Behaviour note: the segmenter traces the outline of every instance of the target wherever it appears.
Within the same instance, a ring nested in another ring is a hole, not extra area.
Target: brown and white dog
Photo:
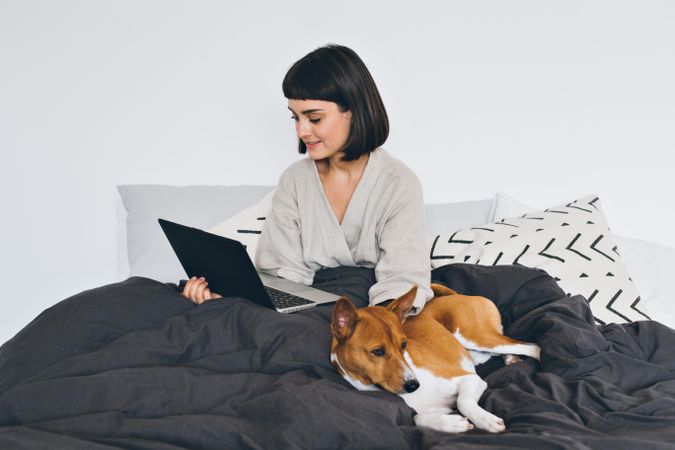
[[[359,390],[384,390],[400,395],[416,412],[415,424],[447,432],[464,432],[475,427],[492,432],[505,431],[504,421],[480,407],[477,403],[488,385],[475,372],[475,366],[498,354],[503,356],[507,364],[519,361],[517,354],[539,359],[540,349],[537,345],[515,340],[503,335],[500,314],[494,303],[484,297],[464,296],[442,285],[431,284],[434,295],[418,316],[406,317],[416,296],[417,286],[385,307],[378,306],[356,309],[351,301],[345,297],[340,298],[333,308],[331,361],[342,377]],[[455,405],[461,414],[452,414]]]

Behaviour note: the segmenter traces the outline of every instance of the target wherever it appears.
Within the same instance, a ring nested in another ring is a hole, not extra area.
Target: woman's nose
[[[301,139],[310,135],[311,133],[309,123],[309,121],[300,119],[296,124],[296,130],[297,136]]]

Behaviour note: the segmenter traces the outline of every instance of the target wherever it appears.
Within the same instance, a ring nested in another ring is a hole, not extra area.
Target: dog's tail
[[[459,294],[455,291],[445,286],[440,284],[432,283],[431,288],[434,293],[434,297],[448,296],[453,295],[457,295]]]

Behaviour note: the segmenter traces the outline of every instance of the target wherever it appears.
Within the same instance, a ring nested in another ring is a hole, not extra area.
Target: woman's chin
[[[324,159],[329,156],[323,151],[318,150],[320,149],[307,149],[307,154],[311,159],[316,161]]]

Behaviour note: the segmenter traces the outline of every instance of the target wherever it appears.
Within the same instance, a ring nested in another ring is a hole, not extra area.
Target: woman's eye
[[[385,350],[382,348],[377,348],[373,350],[372,349],[372,354],[376,356],[380,357],[385,355]]]
[[[321,119],[310,119],[310,122],[314,123],[318,123]]]
[[[291,120],[292,119],[296,121],[299,119],[295,116],[291,116]]]

